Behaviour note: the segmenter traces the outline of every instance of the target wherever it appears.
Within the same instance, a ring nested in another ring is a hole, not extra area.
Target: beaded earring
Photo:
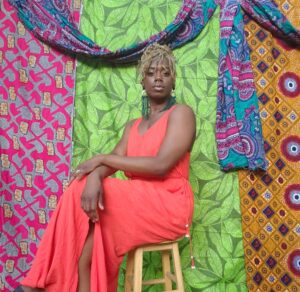
[[[142,95],[142,116],[147,119],[149,118],[150,111],[150,107],[148,97],[146,92],[143,88]]]
[[[175,103],[176,105],[176,98],[175,91],[176,90],[172,89],[170,98],[169,98],[167,103],[163,109],[160,111],[164,111],[170,109]]]
[[[173,88],[171,92],[171,97],[174,99],[176,99],[175,89]]]
[[[147,94],[145,90],[143,88],[142,95],[142,116],[147,119],[149,119],[150,111],[150,106]],[[176,98],[175,91],[176,90],[172,89],[170,98],[168,99],[167,103],[163,109],[162,108],[161,112],[170,109],[175,103],[176,105]]]

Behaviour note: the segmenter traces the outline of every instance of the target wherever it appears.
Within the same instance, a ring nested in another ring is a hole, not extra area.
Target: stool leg
[[[182,273],[180,261],[179,249],[178,248],[178,243],[176,242],[177,243],[173,243],[172,250],[174,266],[174,270],[177,281],[177,290],[181,292],[184,292],[184,287]]]
[[[164,285],[164,289],[167,291],[172,290],[172,283],[171,279],[167,276],[167,273],[171,273],[170,260],[170,254],[169,250],[166,250],[161,252],[162,258],[163,276],[165,281]]]
[[[135,257],[134,262],[134,274],[133,291],[136,292],[141,292],[142,290],[142,277],[143,259],[143,247],[142,249],[141,247],[136,249],[134,257]]]
[[[125,281],[125,283],[124,292],[130,292],[133,285],[133,278],[134,258],[134,250],[133,250],[128,253],[126,268]]]

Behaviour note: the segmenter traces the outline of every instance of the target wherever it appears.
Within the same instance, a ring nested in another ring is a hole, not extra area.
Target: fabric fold
[[[300,31],[295,28],[283,13],[279,10],[277,6],[273,1],[267,0],[241,0],[241,5],[243,10],[250,18],[254,20],[258,23],[264,28],[269,31],[275,36],[280,38],[284,40],[291,45],[295,46],[300,46]]]
[[[221,7],[220,24],[220,45],[219,68],[218,96],[216,130],[216,136],[219,160],[220,164],[223,169],[242,168],[246,166],[250,169],[266,169],[265,153],[263,147],[262,130],[259,115],[257,97],[249,54],[249,48],[245,38],[240,5],[235,1],[224,1],[220,3]]]
[[[93,57],[112,63],[129,63],[137,60],[148,45],[154,42],[162,44],[167,44],[174,48],[182,46],[199,35],[212,16],[217,6],[221,6],[220,25],[221,29],[220,42],[219,71],[216,124],[216,139],[220,166],[224,170],[247,168],[252,170],[261,169],[265,170],[267,166],[263,144],[263,139],[257,98],[250,58],[248,45],[245,37],[242,10],[265,28],[293,45],[300,43],[300,33],[279,10],[273,2],[268,0],[184,0],[175,20],[160,32],[152,36],[147,40],[134,44],[126,48],[119,49],[113,52],[106,48],[98,45],[81,33],[72,19],[68,8],[64,0],[42,0],[38,1],[28,0],[8,0],[16,9],[21,20],[34,35],[43,41],[72,53]]]

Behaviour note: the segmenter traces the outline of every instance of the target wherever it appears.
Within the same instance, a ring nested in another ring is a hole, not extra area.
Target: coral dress
[[[189,159],[189,153],[186,153],[173,169],[162,179],[151,179],[138,175],[126,173],[128,180],[122,180],[115,178],[107,178],[103,180],[104,194],[104,211],[99,210],[99,222],[95,223],[91,275],[91,292],[116,292],[119,267],[125,254],[136,247],[144,244],[176,239],[187,233],[187,225],[191,222],[193,210],[193,193],[188,181]],[[39,247],[36,257],[28,274],[21,284],[27,286],[45,288],[47,292],[76,292],[78,281],[78,263],[89,228],[89,219],[80,206],[80,199],[85,183],[85,179],[79,181],[75,180],[63,195],[49,223]],[[165,111],[158,121],[142,135],[138,129],[141,119],[136,120],[132,126],[130,133],[127,149],[127,156],[156,156],[165,135],[169,116],[175,106]]]

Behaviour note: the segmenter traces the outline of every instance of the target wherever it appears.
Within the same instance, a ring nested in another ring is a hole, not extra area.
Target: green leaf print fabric
[[[244,266],[237,173],[223,173],[218,165],[214,131],[216,114],[217,73],[219,50],[219,10],[217,10],[211,21],[196,40],[174,51],[177,62],[176,95],[179,103],[189,104],[194,110],[197,116],[197,137],[191,156],[190,178],[195,196],[195,205],[192,234],[193,240],[193,250],[196,261],[196,270],[191,270],[190,263],[189,242],[184,238],[180,243],[181,258],[186,291],[216,291],[220,292],[247,291]],[[136,73],[136,64],[115,66],[104,64],[96,60],[82,60],[78,61],[76,85],[76,114],[74,118],[74,148],[73,167],[95,154],[109,152],[121,137],[123,128],[128,121],[141,115],[141,97],[142,89]],[[81,22],[81,31],[96,42],[113,50],[147,38],[160,30],[174,19],[181,5],[180,0],[84,0]],[[144,257],[144,278],[148,279],[160,276],[161,266],[160,254],[152,253]],[[119,291],[123,291],[125,262],[120,270]],[[163,291],[162,285],[144,287],[144,291]],[[118,172],[119,177],[124,176]]]

